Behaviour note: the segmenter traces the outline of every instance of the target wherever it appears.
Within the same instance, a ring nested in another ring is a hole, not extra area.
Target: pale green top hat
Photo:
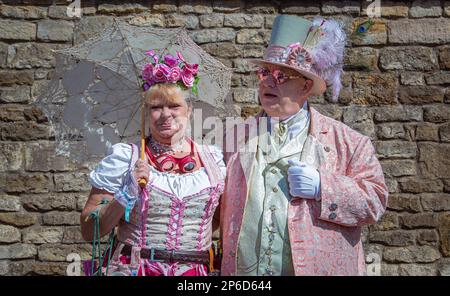
[[[305,40],[312,25],[311,21],[298,17],[290,15],[281,15],[276,17],[273,24],[272,29],[271,37],[269,45],[277,45],[281,46],[286,47],[291,44],[298,42],[303,44]]]
[[[327,83],[333,87],[333,99],[337,99],[338,94],[341,87],[340,76],[342,72],[342,65],[346,36],[340,24],[333,20],[324,20],[323,18],[317,17],[312,21],[296,16],[290,15],[280,15],[275,18],[272,28],[272,32],[269,45],[265,52],[263,59],[253,59],[252,62],[260,66],[270,64],[282,67],[293,69],[314,82],[312,92],[312,94],[317,95],[322,94],[326,89]]]

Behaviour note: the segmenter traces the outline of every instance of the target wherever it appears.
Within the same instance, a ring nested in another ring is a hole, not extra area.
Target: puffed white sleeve
[[[222,150],[222,149],[215,145],[208,145],[208,147],[213,157],[220,169],[224,178],[226,177],[226,166],[224,160],[224,156]]]
[[[90,172],[89,177],[89,181],[92,186],[96,188],[105,190],[111,193],[115,193],[122,188],[123,182],[127,174],[132,154],[132,150],[131,145],[123,143],[119,143],[112,146],[108,151],[108,155],[99,162],[95,169]]]

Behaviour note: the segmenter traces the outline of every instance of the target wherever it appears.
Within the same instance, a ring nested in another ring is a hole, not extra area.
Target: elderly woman
[[[106,199],[110,201],[100,209],[100,232],[101,237],[117,226],[117,239],[108,271],[108,275],[207,275],[210,255],[213,216],[223,189],[225,170],[222,152],[214,146],[198,145],[186,135],[186,128],[192,112],[192,105],[188,98],[190,92],[196,84],[197,65],[188,64],[180,54],[176,57],[167,54],[162,60],[152,53],[153,61],[144,67],[142,74],[145,84],[145,98],[150,135],[146,140],[146,160],[138,159],[140,145],[119,143],[114,145],[109,153],[90,174],[91,193],[81,215],[81,226],[83,238],[90,241],[93,237],[93,220],[88,218],[90,213],[98,208],[102,200]],[[137,184],[142,179],[147,181],[143,188]]]

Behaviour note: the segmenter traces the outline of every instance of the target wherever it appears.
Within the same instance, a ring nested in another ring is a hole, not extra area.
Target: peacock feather
[[[362,22],[364,23],[359,24],[357,28],[356,29],[355,33],[358,35],[362,35],[366,33],[367,33],[370,28],[374,23],[374,21],[370,19],[369,20]]]

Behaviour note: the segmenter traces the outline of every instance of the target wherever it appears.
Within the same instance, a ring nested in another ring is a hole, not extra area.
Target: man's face
[[[269,116],[274,117],[278,117],[282,120],[290,116],[295,114],[299,111],[310,94],[312,89],[313,81],[301,76],[299,73],[293,70],[271,65],[265,65],[264,67],[270,72],[266,79],[260,81],[259,88],[259,96],[262,107]],[[291,79],[287,79],[283,82],[277,83],[271,73],[275,70],[279,70],[283,73],[285,77],[292,77]]]

